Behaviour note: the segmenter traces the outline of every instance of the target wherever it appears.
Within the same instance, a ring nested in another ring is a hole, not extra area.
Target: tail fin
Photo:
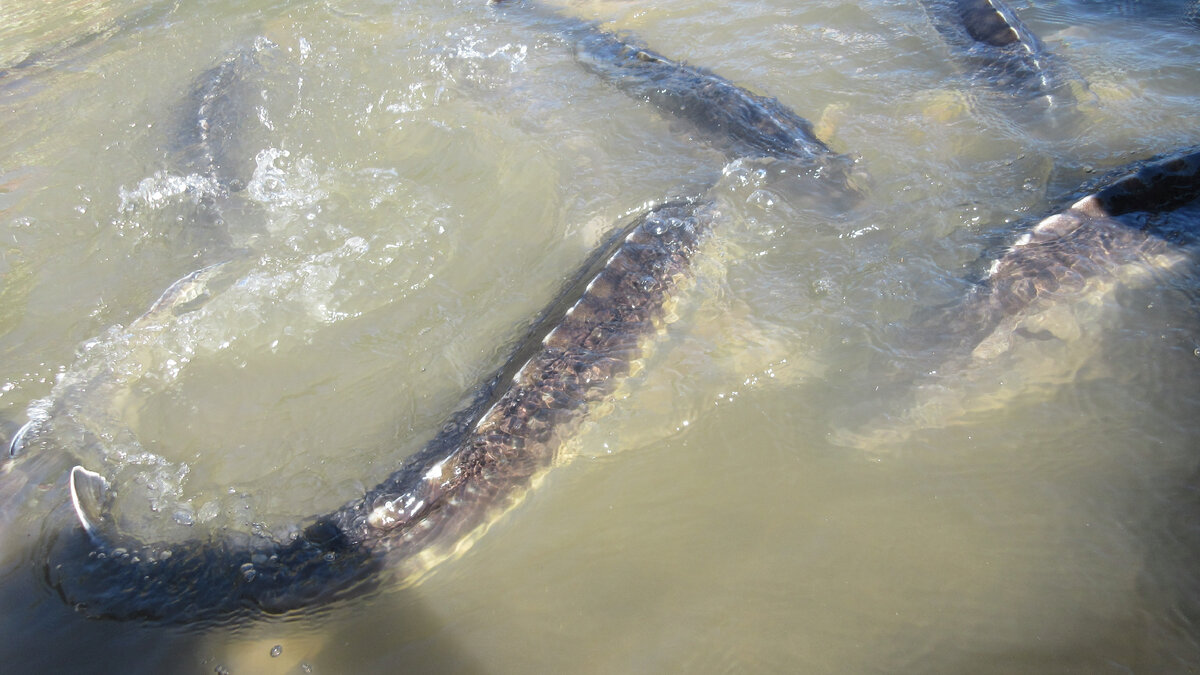
[[[10,457],[15,457],[23,453],[25,436],[33,429],[36,423],[34,420],[30,420],[18,429],[11,439],[8,446],[8,452]]]
[[[97,541],[99,534],[99,528],[103,518],[102,507],[108,487],[107,481],[99,474],[77,465],[71,471],[69,486],[72,504],[81,526],[93,541]]]

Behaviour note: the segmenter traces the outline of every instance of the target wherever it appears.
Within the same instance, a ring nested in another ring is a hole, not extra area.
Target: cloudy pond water
[[[735,159],[700,130],[599,78],[557,23],[520,4],[501,9],[476,0],[237,2],[10,0],[0,7],[0,430],[17,452],[0,474],[0,659],[6,672],[237,673],[460,672],[795,672],[826,673],[1179,672],[1200,668],[1200,288],[1191,234],[1200,222],[1197,204],[1149,220],[1171,232],[1168,249],[1043,303],[964,353],[950,347],[966,299],[1019,234],[1107,170],[1200,143],[1200,28],[1187,20],[1189,2],[1011,2],[1066,75],[1069,102],[1048,107],[973,73],[978,62],[939,32],[932,2],[553,0],[555,9],[782,102],[836,152],[852,157],[860,199],[757,158]],[[230,531],[282,538],[371,489],[422,447],[513,354],[543,311],[620,226],[664,199],[700,196],[720,211],[646,358],[558,449],[558,459],[519,503],[418,579],[384,575],[371,593],[280,617],[243,617],[197,625],[90,619],[51,586],[63,540],[81,537],[67,479],[75,464],[104,475],[121,528],[147,540],[182,541]]]

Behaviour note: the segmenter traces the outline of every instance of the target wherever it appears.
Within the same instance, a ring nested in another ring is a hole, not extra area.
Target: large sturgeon
[[[66,601],[88,616],[180,622],[207,621],[244,613],[281,613],[357,594],[374,587],[382,570],[388,569],[402,582],[414,580],[436,563],[465,549],[502,513],[516,504],[539,476],[553,465],[562,440],[578,426],[594,403],[608,396],[649,348],[718,213],[712,199],[694,198],[660,204],[632,221],[580,276],[581,282],[554,303],[514,357],[481,389],[473,404],[454,415],[429,445],[362,497],[313,520],[290,542],[249,534],[219,536],[176,543],[150,544],[117,529],[105,512],[110,490],[102,476],[77,465],[71,472],[69,495],[82,528],[61,535],[46,576]],[[580,22],[566,31],[588,52],[591,69],[636,96],[645,96],[669,112],[690,118],[733,157],[769,157],[806,174],[826,178],[834,196],[847,186],[851,159],[835,154],[813,134],[811,125],[774,99],[757,96],[709,72],[675,63]],[[225,82],[222,67],[217,67],[211,81]]]
[[[669,301],[687,275],[691,261],[716,214],[707,202],[688,200],[660,204],[632,222],[597,272],[584,277],[586,289],[570,307],[552,309],[521,351],[485,386],[475,404],[455,415],[437,436],[401,468],[362,497],[312,521],[293,541],[276,541],[259,536],[235,535],[170,544],[149,544],[116,530],[105,515],[106,483],[99,475],[76,466],[70,478],[71,498],[84,531],[70,533],[46,573],[66,601],[88,616],[175,621],[202,621],[245,612],[279,613],[368,590],[380,569],[392,568],[402,580],[416,578],[433,564],[468,545],[496,516],[516,503],[538,475],[552,466],[560,442],[586,415],[591,404],[612,392],[661,326]]]
[[[998,89],[1023,101],[1042,101],[1050,108],[1073,105],[1076,101],[1070,85],[1072,81],[1082,83],[1082,79],[1055,55],[1003,0],[923,0],[934,26],[948,44],[957,50],[972,69],[973,73]]]
[[[817,137],[810,122],[774,98],[757,95],[709,70],[671,59],[657,52],[599,28],[595,23],[562,14],[530,0],[495,0],[492,4],[504,8],[511,6],[562,37],[571,46],[579,64],[637,100],[649,102],[666,115],[688,121],[699,133],[700,139],[726,153],[729,159],[764,157],[786,160],[841,183],[856,192],[852,158],[835,153]]]
[[[172,151],[174,162],[183,170],[200,175],[212,181],[220,193],[240,192],[250,180],[253,158],[246,153],[245,127],[247,119],[252,119],[255,103],[262,99],[254,78],[263,71],[260,60],[264,51],[275,47],[268,40],[260,39],[250,48],[237,50],[216,65],[204,71],[194,79],[188,94]]]
[[[1073,315],[1076,307],[1091,308],[1121,283],[1141,284],[1161,271],[1195,265],[1200,234],[1200,146],[1132,163],[1087,183],[1061,202],[1066,206],[1030,225],[989,267],[986,275],[960,302],[920,314],[895,339],[910,345],[924,375],[915,384],[915,397],[900,414],[880,416],[858,429],[838,432],[840,442],[870,450],[900,441],[919,429],[943,427],[970,411],[997,405],[1019,392],[1006,382],[1027,380],[1025,387],[1037,384],[1053,386],[1073,378],[1081,350],[1053,350],[1047,359],[1045,341],[1060,336],[1072,341],[1088,332]],[[1012,357],[1019,352],[1039,364],[1027,374],[1009,372]],[[981,383],[972,382],[972,376],[993,364],[1008,368]],[[895,387],[884,387],[891,397]]]
[[[144,180],[137,190],[175,194],[191,192],[196,204],[184,234],[184,241],[203,240],[205,249],[217,242],[216,247],[226,253],[232,246],[232,238],[224,220],[227,211],[245,208],[236,194],[243,191],[251,177],[252,156],[248,156],[245,124],[258,98],[255,78],[262,73],[261,55],[275,45],[260,38],[250,47],[237,50],[217,64],[203,71],[192,81],[170,139],[167,159],[172,175],[157,174]],[[11,456],[19,455],[28,439],[48,416],[69,408],[74,404],[42,399],[30,408],[29,419],[12,437],[6,448]],[[165,310],[172,299],[178,300],[179,295],[197,291],[197,278],[204,282],[220,264],[191,273],[169,288],[152,308],[128,328],[153,322],[155,314]],[[91,388],[107,386],[89,377]]]
[[[1160,230],[1150,222],[1140,227],[1120,219],[1135,213],[1153,214],[1173,211],[1200,198],[1200,148],[1192,147],[1170,154],[1132,163],[1084,185],[1072,196],[1070,206],[1042,219],[1018,238],[1003,256],[993,262],[983,283],[977,287],[949,327],[961,345],[981,356],[989,353],[1012,332],[1010,324],[1042,302],[1075,297],[1092,278],[1112,276],[1116,268],[1128,265],[1143,265],[1153,268],[1185,257],[1179,246],[1182,233]]]

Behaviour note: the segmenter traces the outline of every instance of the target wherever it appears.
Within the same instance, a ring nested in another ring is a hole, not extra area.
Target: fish
[[[239,196],[251,178],[255,158],[247,152],[246,119],[252,117],[253,103],[261,98],[256,82],[263,71],[261,59],[274,45],[261,37],[250,46],[235,50],[214,66],[206,69],[192,80],[168,140],[168,172],[144,179],[135,191],[141,194],[160,192],[170,194],[189,192],[195,201],[187,204],[187,224],[178,240],[181,245],[196,247],[203,258],[245,257],[245,251],[236,247],[227,215],[233,212],[249,212],[253,206]],[[186,294],[197,294],[230,260],[224,259],[193,271],[168,287],[152,308],[130,323],[129,330],[152,328],[161,317],[169,312],[179,312],[195,297],[185,298]],[[35,402],[28,412],[28,421],[13,434],[7,448],[11,457],[21,454],[29,438],[37,434],[48,415],[47,407],[61,413],[71,405],[43,399]],[[94,373],[70,373],[86,378],[92,394],[98,389],[121,390]],[[98,400],[107,400],[109,409],[115,409],[119,396],[99,396]]]
[[[80,527],[57,535],[46,570],[46,582],[78,611],[89,617],[177,623],[205,623],[250,614],[280,614],[363,594],[377,586],[384,570],[404,580],[414,581],[440,561],[462,552],[501,514],[514,506],[537,479],[554,465],[560,443],[629,373],[637,360],[644,357],[667,318],[670,304],[686,285],[692,262],[719,214],[711,200],[689,199],[661,203],[631,221],[564,297],[575,297],[574,302],[555,302],[515,356],[481,388],[473,404],[452,416],[439,433],[402,467],[359,498],[309,522],[293,540],[277,541],[264,535],[228,534],[172,543],[145,542],[119,529],[106,509],[114,490],[101,475],[78,465],[70,471],[70,500]]]
[[[1164,267],[1164,262],[1179,259],[1182,233],[1157,229],[1151,222],[1140,228],[1120,219],[1133,213],[1168,213],[1200,198],[1200,150],[1194,147],[1130,164],[1082,186],[1072,197],[1070,205],[1036,222],[1011,245],[1006,253],[992,263],[984,281],[976,287],[956,321],[948,324],[950,332],[961,335],[960,341],[979,356],[990,352],[997,341],[1004,342],[1011,332],[1001,328],[1042,301],[1078,295],[1089,279],[1111,275],[1119,266],[1144,263],[1152,267]]]
[[[560,446],[646,357],[693,274],[692,263],[721,215],[716,199],[707,193],[657,204],[628,223],[548,310],[506,365],[479,387],[472,403],[451,416],[438,434],[396,471],[356,500],[309,520],[293,538],[282,542],[269,535],[229,533],[173,543],[148,542],[119,528],[109,509],[116,491],[102,475],[77,464],[69,473],[69,498],[78,527],[60,533],[53,543],[45,581],[69,604],[88,617],[173,623],[222,622],[242,616],[286,614],[365,594],[391,576],[401,585],[414,582],[442,561],[462,553],[556,464]],[[823,180],[832,196],[851,188],[852,159],[836,153],[814,135],[810,124],[774,99],[757,96],[706,70],[684,65],[630,45],[585,23],[565,24],[596,71],[632,95],[645,96],[665,111],[693,121],[711,144],[727,149],[730,157],[777,161]],[[227,80],[224,64],[206,80],[218,84]]]
[[[971,411],[994,406],[1032,386],[1052,386],[1072,380],[1082,351],[1068,347],[1089,332],[1076,315],[1076,307],[1092,308],[1118,284],[1140,284],[1164,272],[1188,270],[1200,257],[1200,145],[1134,162],[1087,182],[1061,199],[1052,213],[1027,223],[1003,253],[992,260],[983,276],[960,301],[919,313],[893,337],[897,344],[910,345],[911,357],[925,375],[906,385],[911,395],[898,397],[896,382],[881,387],[886,396],[909,402],[902,412],[875,417],[857,429],[834,433],[839,444],[873,450],[905,439],[917,430],[944,427]],[[1038,362],[1028,375],[1014,372],[1010,359],[1019,353]],[[972,375],[992,366],[1004,368],[1004,373],[979,384]],[[1066,349],[1042,346],[1059,340]]]
[[[987,82],[992,88],[1025,102],[1040,101],[1045,109],[1074,107],[1080,100],[1072,88],[1072,83],[1079,83],[1079,88],[1086,90],[1086,84],[1080,76],[1052,52],[1003,0],[922,0],[936,30],[971,68],[974,76]]]
[[[600,77],[634,99],[652,104],[666,116],[686,121],[697,131],[702,142],[724,152],[729,161],[747,158],[770,158],[798,166],[831,183],[840,183],[848,194],[863,190],[866,178],[856,169],[853,158],[834,152],[815,134],[812,124],[775,98],[755,94],[710,70],[675,60],[597,27],[595,23],[561,14],[532,1],[495,0],[489,4],[500,9],[511,8],[544,24],[572,46],[577,62],[586,70]]]
[[[215,65],[203,71],[193,79],[181,110],[175,135],[171,140],[171,164],[179,171],[196,174],[210,181],[221,195],[243,191],[250,180],[254,161],[245,148],[247,120],[256,119],[255,103],[262,100],[260,79],[264,71],[262,58],[276,46],[264,38],[259,38],[253,45],[235,50]]]

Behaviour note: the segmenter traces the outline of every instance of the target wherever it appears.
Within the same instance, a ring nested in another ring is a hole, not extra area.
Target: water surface
[[[12,672],[345,672],[446,671],[1167,672],[1200,667],[1196,439],[1200,437],[1200,330],[1194,269],[1159,270],[1071,305],[1069,339],[1033,340],[1007,358],[933,379],[900,334],[912,315],[960,299],[1022,218],[1044,214],[1056,197],[1107,168],[1200,141],[1200,32],[1166,12],[1107,11],[1101,2],[1013,3],[1023,18],[1095,93],[1071,124],[1039,118],[972,80],[916,2],[575,2],[562,10],[633,34],[660,53],[706,67],[811,119],[833,149],[857,156],[872,178],[869,199],[848,211],[769,179],[691,137],[694,131],[583,71],[547,26],[473,2],[140,2],[14,2],[0,12],[0,418],[9,436],[32,415],[47,419],[0,481],[0,588],[5,662]],[[170,540],[221,527],[281,533],[362,493],[412,454],[507,356],[530,324],[612,229],[656,200],[702,193],[712,185],[725,217],[655,356],[564,450],[562,465],[464,554],[415,584],[302,616],[197,630],[84,620],[43,584],[44,543],[72,527],[64,480],[73,463],[99,470],[120,488],[116,509],[128,528]],[[243,122],[224,152],[245,186],[216,186],[186,149],[196,78],[228,59],[240,59],[243,82],[226,104]],[[177,278],[218,263],[205,296],[142,316]]]

